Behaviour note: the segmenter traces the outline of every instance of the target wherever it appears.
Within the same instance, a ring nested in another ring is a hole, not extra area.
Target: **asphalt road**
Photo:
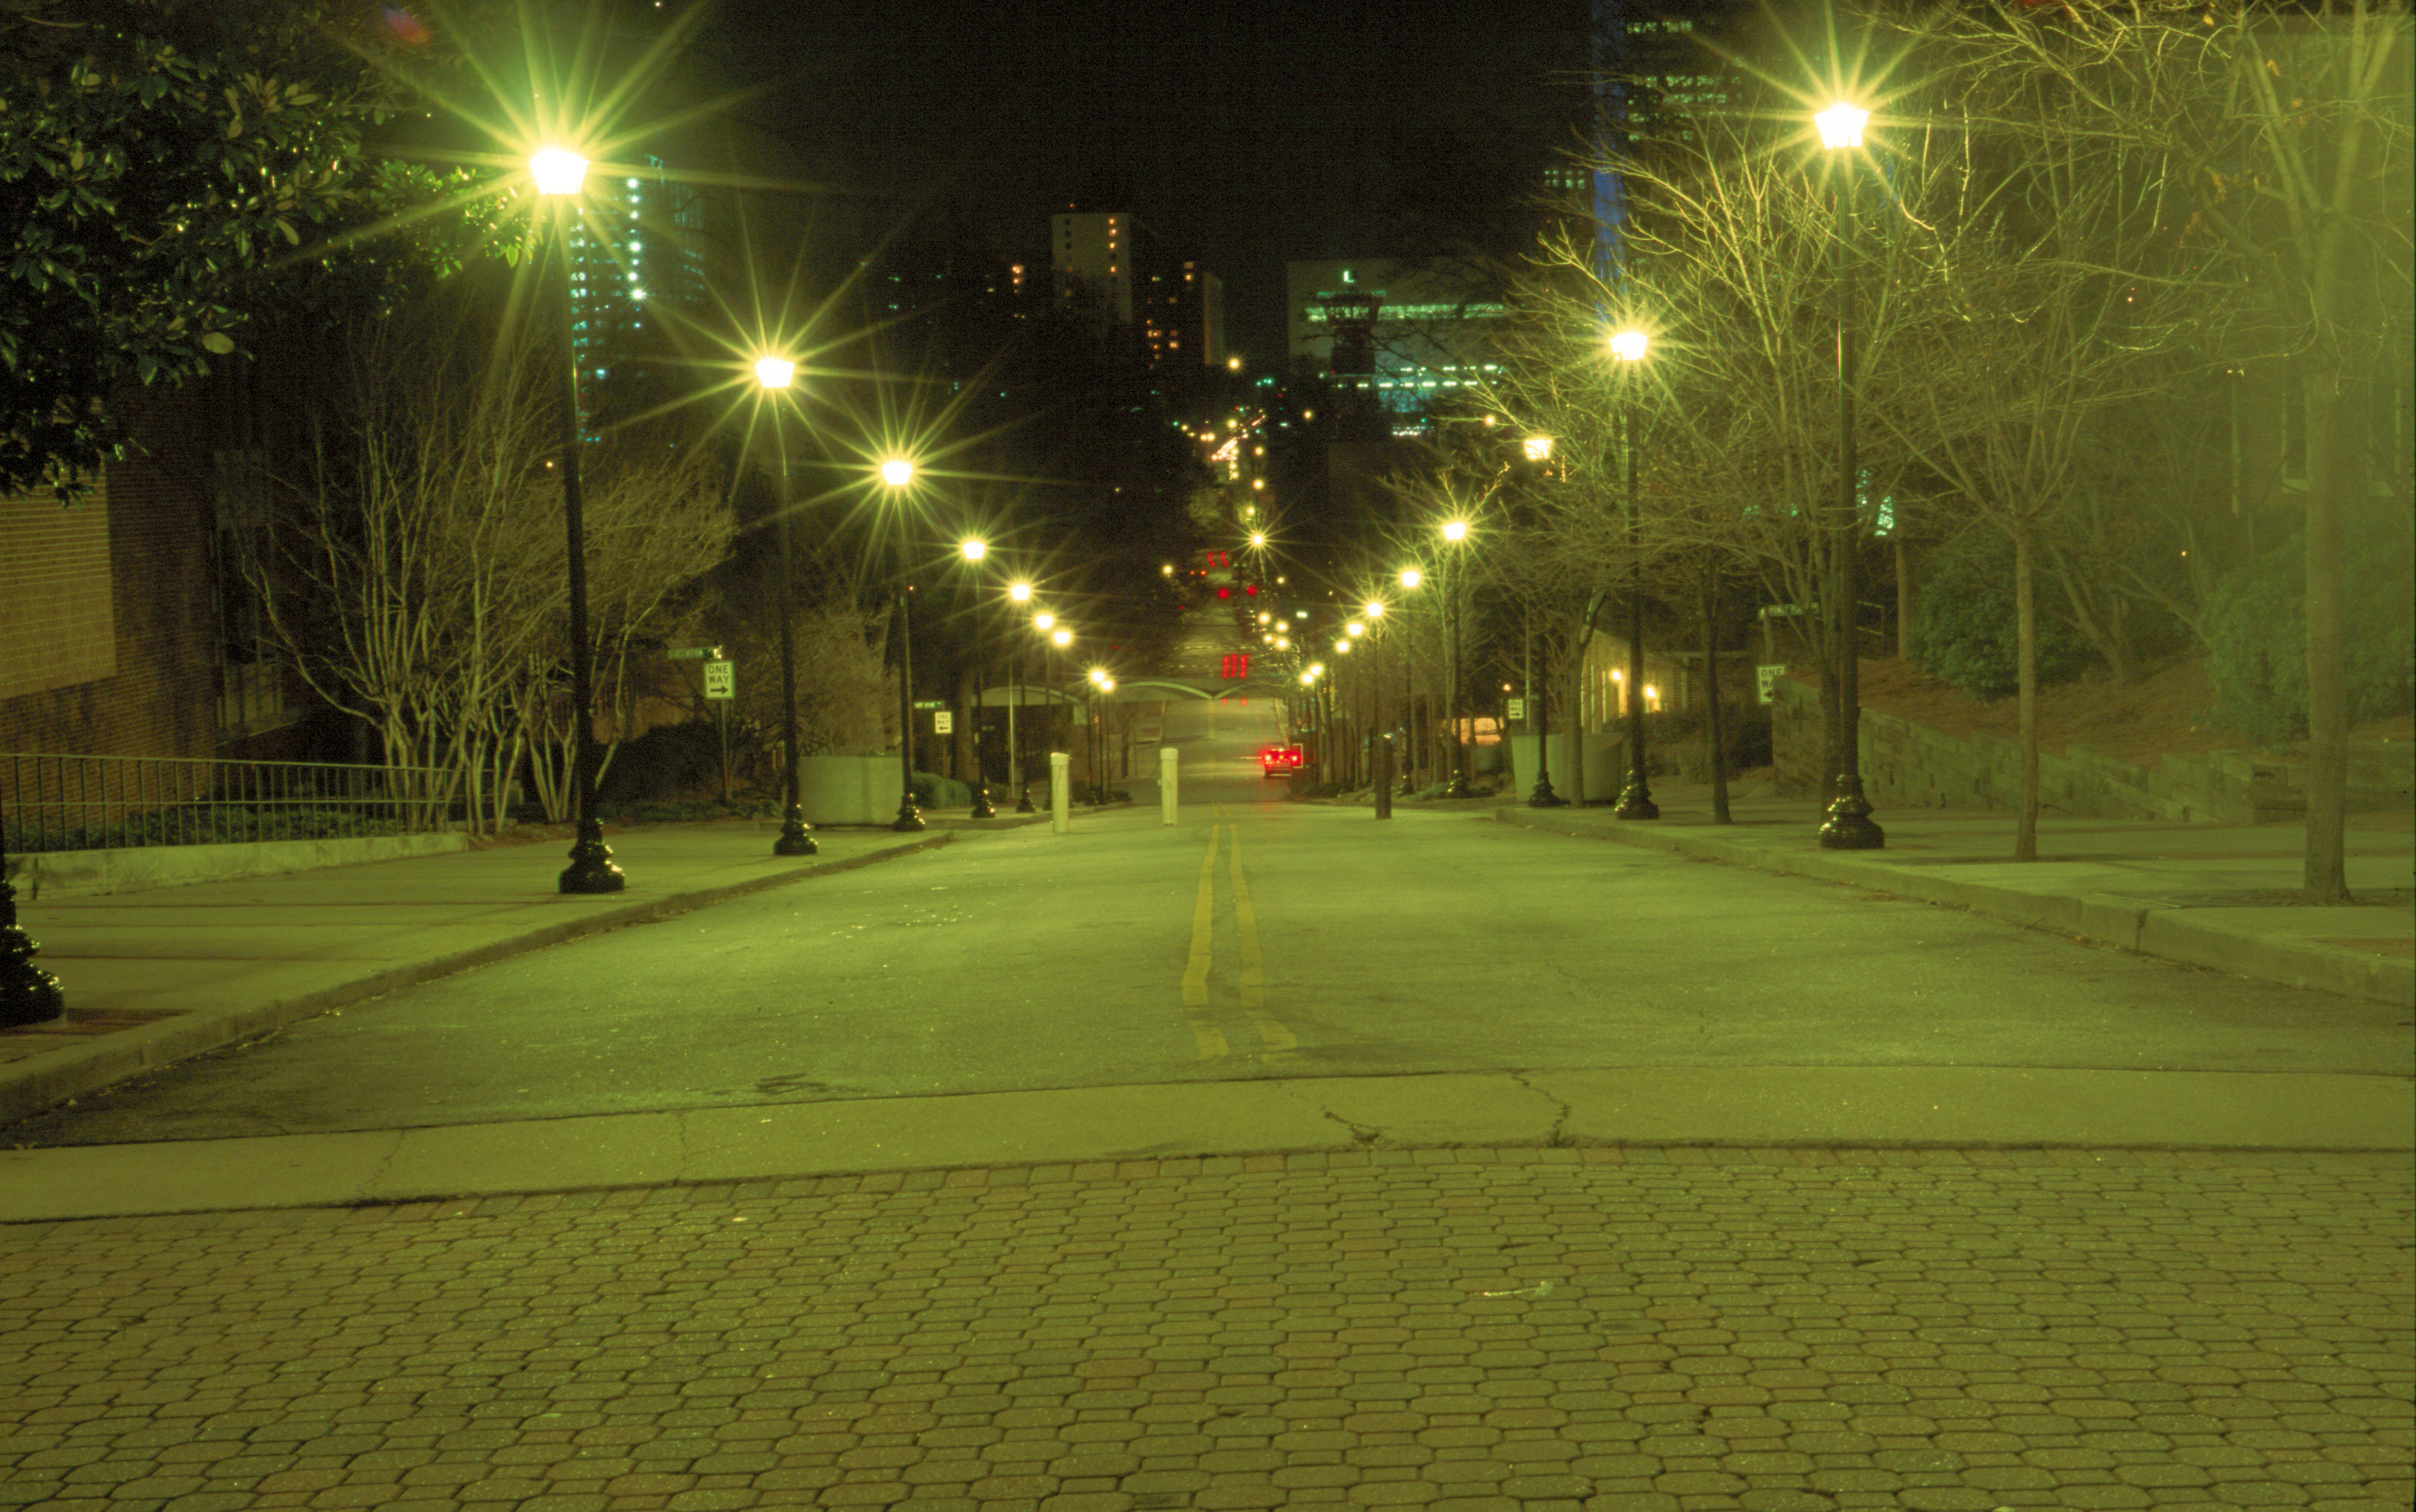
[[[1512,828],[1460,813],[1402,810],[1380,823],[1366,809],[1287,803],[1252,755],[1274,733],[1273,709],[1178,704],[1165,732],[1184,753],[1183,823],[1164,827],[1155,804],[1080,817],[1072,836],[1025,828],[547,950],[389,995],[166,1070],[4,1131],[5,1144],[98,1143],[437,1125],[646,1110],[1237,1078],[1645,1066],[1944,1066],[2404,1073],[2411,1036],[2387,1007],[2189,970],[1883,895]]]

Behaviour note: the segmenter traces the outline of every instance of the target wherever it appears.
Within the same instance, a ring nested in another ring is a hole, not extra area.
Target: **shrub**
[[[2018,691],[2017,631],[2012,542],[1995,529],[1976,528],[1964,533],[1926,564],[1916,618],[1920,660],[1927,671],[1967,693],[1985,699],[2001,698]],[[2091,663],[2091,649],[2066,619],[2051,612],[2053,582],[2034,566],[2039,686],[2047,687],[2073,680]]]
[[[2307,731],[2303,538],[2295,535],[2242,570],[2223,578],[2209,591],[2200,623],[2219,719],[2251,739],[2272,742],[2302,737]],[[2347,646],[2349,718],[2354,723],[2405,711],[2409,704],[2416,636],[2411,634],[2410,573],[2407,534],[2378,518],[2351,522],[2345,540]]]

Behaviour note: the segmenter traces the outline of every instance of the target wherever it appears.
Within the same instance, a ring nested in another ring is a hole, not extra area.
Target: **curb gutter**
[[[845,871],[951,843],[956,834],[950,830],[905,844],[712,887],[663,895],[551,924],[521,935],[429,960],[397,966],[340,985],[252,1007],[197,1011],[101,1036],[92,1042],[0,1066],[0,1126],[15,1123],[91,1091],[350,1004],[562,943],[631,925],[646,923],[822,875]]]
[[[1910,869],[1875,866],[1830,852],[1800,852],[1634,826],[1606,827],[1569,821],[1554,811],[1502,807],[1493,811],[1497,822],[1554,833],[1657,849],[1698,858],[1856,885],[1938,904],[1959,907],[2028,928],[2077,937],[2188,965],[2401,1006],[2416,998],[2416,963],[2311,941],[2208,927],[2189,920],[2184,910],[2102,893],[2036,894]]]

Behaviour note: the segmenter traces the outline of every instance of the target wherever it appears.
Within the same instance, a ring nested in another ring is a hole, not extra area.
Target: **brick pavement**
[[[882,1174],[414,1204],[31,1224],[0,1229],[0,1506],[54,1509],[491,1508],[596,1512],[796,1505],[1082,1511],[1331,1505],[1449,1509],[2133,1508],[2192,1504],[2404,1508],[2410,1504],[2410,1176],[2405,1157],[1593,1148],[1404,1151]]]

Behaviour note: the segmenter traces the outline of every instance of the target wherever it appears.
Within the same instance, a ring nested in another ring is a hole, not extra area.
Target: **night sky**
[[[1231,345],[1255,356],[1281,352],[1283,261],[1397,252],[1394,210],[1442,159],[1474,163],[1521,194],[1551,148],[1566,141],[1584,49],[1585,0],[1487,8],[1457,0],[1335,0],[1323,3],[1056,0],[1022,7],[945,0],[802,4],[795,0],[727,0],[715,25],[739,67],[762,67],[768,90],[747,113],[770,121],[850,191],[886,200],[885,215],[968,212],[1006,252],[1043,257],[1047,220],[1103,171],[1131,186],[1126,207],[1226,280]]]

